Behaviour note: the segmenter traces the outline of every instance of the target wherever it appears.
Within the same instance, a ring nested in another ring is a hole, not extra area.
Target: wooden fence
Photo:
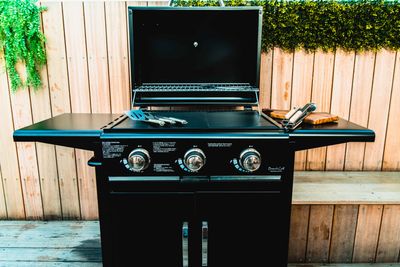
[[[0,218],[31,219],[50,219],[54,218],[73,219],[96,219],[98,215],[94,171],[85,164],[92,154],[86,151],[38,143],[14,143],[12,139],[13,130],[66,112],[119,113],[129,108],[130,98],[129,56],[127,30],[127,5],[165,5],[166,2],[147,2],[99,1],[89,2],[69,1],[61,2],[41,2],[49,9],[42,14],[43,30],[48,40],[46,46],[48,61],[41,73],[44,84],[42,90],[25,89],[11,94],[8,77],[4,72],[0,72],[0,167]],[[375,130],[377,137],[374,143],[353,143],[309,150],[296,153],[296,170],[400,170],[400,137],[398,127],[400,123],[400,53],[385,51],[358,53],[339,51],[332,53],[298,51],[290,53],[275,49],[262,55],[261,94],[261,106],[284,109],[311,101],[317,103],[319,111],[327,111]],[[0,68],[4,68],[4,61],[0,60]]]

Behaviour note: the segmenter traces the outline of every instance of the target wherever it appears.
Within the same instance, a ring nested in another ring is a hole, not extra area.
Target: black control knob
[[[184,165],[191,171],[194,172],[198,171],[205,165],[206,161],[206,157],[204,153],[201,149],[196,148],[192,148],[185,153],[183,160]]]
[[[139,172],[144,170],[149,167],[150,161],[150,156],[147,150],[146,150],[142,148],[139,148],[135,149],[129,154],[128,159],[129,170],[136,172]]]
[[[260,153],[256,150],[252,148],[247,148],[249,149],[246,149],[240,154],[239,161],[240,166],[245,170],[249,172],[253,172],[259,169],[259,168],[261,164],[261,157]]]

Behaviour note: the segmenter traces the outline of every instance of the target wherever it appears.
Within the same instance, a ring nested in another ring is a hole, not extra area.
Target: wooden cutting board
[[[338,121],[340,117],[324,112],[311,112],[304,120],[305,123],[310,124],[316,125],[321,124]],[[266,114],[273,118],[278,119],[284,119],[285,114],[289,112],[286,110],[263,110]]]

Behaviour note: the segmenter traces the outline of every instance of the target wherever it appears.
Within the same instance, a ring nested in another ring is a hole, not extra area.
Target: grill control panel
[[[219,175],[280,175],[285,171],[287,162],[284,156],[289,148],[287,139],[224,139],[175,139],[156,140],[144,139],[132,139],[102,140],[103,164],[113,166],[113,175],[144,175],[148,176],[155,175],[176,175],[180,176]],[[117,169],[115,166],[121,166]]]

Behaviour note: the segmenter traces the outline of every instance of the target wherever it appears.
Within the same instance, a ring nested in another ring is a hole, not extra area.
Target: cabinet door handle
[[[208,227],[208,222],[206,221],[202,221],[202,244],[201,248],[202,262],[202,266],[208,266]]]
[[[189,254],[188,252],[189,248],[188,246],[189,230],[189,226],[188,222],[183,222],[182,227],[182,266],[184,267],[188,267],[189,258]]]

